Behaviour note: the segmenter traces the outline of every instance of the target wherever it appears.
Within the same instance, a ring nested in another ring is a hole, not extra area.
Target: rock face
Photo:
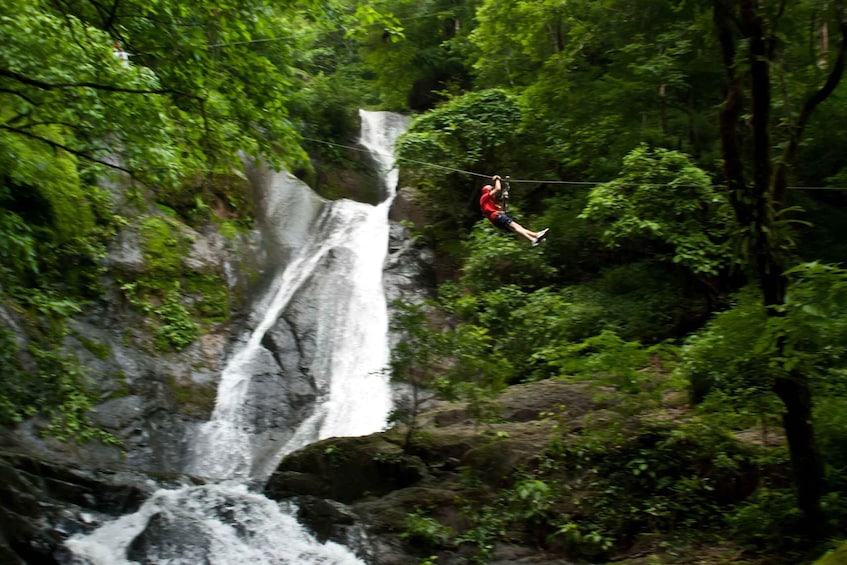
[[[93,468],[121,468],[168,473],[180,472],[184,468],[188,430],[197,422],[207,419],[214,404],[215,390],[231,333],[230,326],[215,325],[181,351],[164,351],[154,347],[151,332],[142,316],[117,289],[117,281],[108,278],[102,283],[106,293],[102,300],[88,304],[85,311],[68,323],[68,332],[62,344],[64,352],[77,361],[81,370],[102,399],[91,415],[93,422],[112,434],[123,444],[119,447],[89,443],[82,449],[75,445],[42,438],[38,430],[44,422],[30,421],[4,436],[1,445],[18,448],[41,457],[88,465]],[[189,234],[193,243],[183,263],[210,275],[221,274],[231,295],[246,296],[251,292],[244,273],[257,271],[258,235],[250,234],[226,241],[218,232],[205,230]],[[130,273],[142,268],[137,238],[129,225],[116,240],[106,262],[113,272]],[[26,353],[28,343],[25,331],[17,332],[22,367],[35,367]],[[23,327],[14,313],[0,308],[11,327]]]
[[[399,223],[393,221],[390,225],[389,240],[389,248],[384,269],[383,283],[390,317],[395,316],[397,303],[410,304],[417,304],[432,296],[435,288],[435,279],[433,267],[434,259],[432,252],[427,248],[416,245],[410,235],[409,230]],[[392,347],[396,344],[397,336],[392,334],[390,342]]]
[[[61,563],[64,556],[60,546],[63,540],[73,534],[90,530],[103,516],[133,512],[156,487],[152,481],[135,473],[95,472],[17,454],[0,453],[0,557],[3,564],[46,563]]]
[[[122,484],[117,474],[138,472],[133,480],[141,483],[143,474],[158,478],[184,472],[194,431],[208,419],[214,406],[216,388],[224,362],[247,320],[237,311],[231,324],[214,326],[180,352],[165,352],[155,349],[142,317],[123,297],[112,281],[106,281],[107,295],[69,323],[63,349],[79,361],[91,383],[95,383],[101,399],[92,413],[94,422],[123,442],[119,447],[90,442],[82,446],[41,437],[42,422],[33,420],[0,434],[0,448],[29,455],[10,456],[1,463],[8,495],[0,497],[0,515],[4,540],[0,538],[0,562],[50,563],[66,536],[91,529],[103,519],[132,511],[156,488],[151,480],[140,486]],[[316,356],[314,325],[316,313],[295,296],[283,316],[279,318],[261,342],[267,353],[258,359],[250,385],[256,434],[280,435],[273,431],[307,417],[320,388],[307,371]],[[192,244],[184,262],[191,269],[220,273],[231,293],[246,298],[258,291],[267,262],[286,259],[286,250],[297,245],[296,238],[274,242],[256,232],[229,241],[213,230],[203,230],[186,233]],[[396,222],[390,229],[389,253],[385,265],[384,286],[389,301],[418,302],[428,295],[431,285],[429,254],[411,241],[408,231]],[[382,487],[398,488],[419,481],[424,470],[419,460],[386,458],[359,485],[361,492],[376,491],[385,472],[397,479]],[[300,517],[334,515],[332,531],[354,542],[362,536],[341,503],[325,499],[324,487],[313,489],[312,503],[301,506]],[[129,226],[117,238],[107,260],[110,268],[123,273],[141,273],[144,268],[137,230]],[[155,528],[168,529],[165,515],[153,520],[149,530],[134,543],[131,550],[143,563],[150,555],[166,556],[178,550],[161,540]],[[24,323],[16,313],[0,306],[0,320],[14,332],[21,352],[28,347]],[[81,468],[116,470],[103,478],[77,470]],[[19,364],[34,370],[34,361],[23,352]],[[321,201],[313,199],[308,207],[316,214]],[[52,461],[38,464],[39,472],[31,472],[32,461]],[[343,488],[336,483],[330,492],[335,495]],[[311,520],[318,532],[322,520]],[[56,484],[68,485],[57,495]],[[347,475],[357,474],[348,466]]]

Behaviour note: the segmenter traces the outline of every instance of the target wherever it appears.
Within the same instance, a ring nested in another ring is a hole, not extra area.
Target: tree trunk
[[[805,375],[792,372],[776,379],[774,385],[774,391],[784,404],[786,409],[783,415],[783,424],[789,448],[798,506],[806,519],[806,524],[810,531],[819,531],[824,522],[820,506],[820,499],[826,491],[824,464],[815,437],[812,421],[812,400],[808,380]]]
[[[714,19],[721,47],[727,78],[727,95],[720,112],[720,132],[725,173],[731,201],[747,244],[746,251],[763,297],[763,302],[769,317],[783,316],[788,280],[784,273],[787,265],[774,229],[776,212],[784,206],[786,170],[812,109],[830,94],[840,78],[841,70],[835,70],[824,87],[810,99],[783,155],[774,173],[771,158],[772,141],[770,132],[771,92],[770,68],[775,40],[763,19],[759,4],[753,0],[728,1],[714,0]],[[825,468],[816,442],[812,419],[812,397],[807,375],[794,371],[780,372],[774,377],[773,389],[784,405],[783,423],[789,447],[798,506],[804,514],[806,526],[813,532],[823,524],[820,500],[825,491]],[[749,66],[750,122],[752,129],[752,185],[745,181],[739,130],[743,103],[744,84],[736,72],[736,28],[747,45],[746,62]],[[786,343],[780,339],[776,344],[776,357],[784,357]],[[844,66],[841,57],[835,66]]]

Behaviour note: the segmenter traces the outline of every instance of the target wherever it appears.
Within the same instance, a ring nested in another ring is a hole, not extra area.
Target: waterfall
[[[387,306],[382,285],[382,270],[388,248],[388,214],[398,179],[393,163],[394,142],[408,125],[408,119],[393,113],[360,111],[362,122],[361,142],[373,156],[380,171],[385,198],[376,206],[345,200],[323,202],[286,172],[274,173],[264,213],[284,212],[286,218],[265,217],[265,224],[280,230],[269,239],[290,246],[288,264],[274,278],[266,294],[258,299],[250,318],[256,325],[243,339],[222,371],[213,415],[197,432],[186,472],[213,480],[214,484],[159,490],[135,513],[106,524],[86,536],[74,536],[66,544],[79,564],[110,565],[132,563],[131,556],[141,551],[146,563],[166,563],[174,565],[250,563],[274,565],[362,563],[340,544],[317,542],[278,504],[248,489],[247,484],[262,484],[285,454],[325,437],[364,435],[384,428],[391,405],[391,389],[384,371],[389,359]],[[299,421],[283,426],[268,424],[256,391],[257,367],[274,354],[267,346],[270,332],[296,303],[298,308],[308,310],[315,323],[308,341],[315,354],[307,356],[308,366],[299,368],[314,391],[315,402]]]

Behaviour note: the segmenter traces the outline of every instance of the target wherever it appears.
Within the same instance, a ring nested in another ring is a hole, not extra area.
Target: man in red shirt
[[[482,194],[480,198],[480,208],[483,215],[490,220],[492,224],[499,228],[506,230],[511,230],[532,242],[533,247],[537,245],[545,239],[548,231],[547,227],[539,232],[535,232],[528,230],[509,217],[496,200],[502,189],[501,183],[499,175],[495,175],[491,178],[495,185],[485,185],[482,189]]]

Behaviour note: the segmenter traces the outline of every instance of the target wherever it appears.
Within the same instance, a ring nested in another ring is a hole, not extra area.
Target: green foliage
[[[84,186],[78,174],[73,157],[36,141],[11,135],[0,128],[0,167],[4,172],[0,177],[0,241],[4,260],[0,270],[0,284],[8,291],[23,292],[27,287],[54,284],[73,294],[90,295],[97,286],[98,264],[103,255],[109,220],[103,201],[103,190]],[[54,130],[41,128],[41,132],[55,139],[61,138]]]
[[[170,346],[179,351],[194,341],[199,335],[199,326],[191,319],[189,311],[179,302],[179,291],[168,294],[161,305],[152,309],[160,323],[155,341],[156,346],[162,349],[166,349]]]
[[[474,65],[481,87],[508,84],[521,94],[524,105],[529,146],[528,159],[562,175],[579,175],[569,180],[601,180],[613,177],[622,157],[641,142],[681,148],[704,158],[702,162],[713,165],[717,136],[708,109],[703,114],[688,111],[692,107],[711,108],[722,99],[718,59],[711,42],[712,18],[695,3],[640,0],[635,2],[578,0],[565,3],[550,1],[484,2],[478,13],[479,26],[470,34],[476,48]]]
[[[839,366],[847,357],[847,346],[843,345],[847,337],[847,271],[836,266],[813,262],[800,264],[788,271],[791,283],[786,295],[784,304],[778,309],[786,315],[770,319],[767,336],[770,340],[764,353],[772,354],[774,350],[773,343],[779,340],[786,340],[781,356],[771,356],[772,365],[788,371],[800,366],[808,374],[818,374],[828,366]]]
[[[36,387],[38,398],[31,401],[39,407],[39,412],[49,417],[49,424],[44,433],[63,441],[73,440],[83,442],[95,439],[108,443],[118,443],[115,438],[94,425],[90,419],[90,411],[97,399],[97,392],[91,389],[83,369],[77,359],[63,354],[56,350],[31,347],[30,350],[38,365],[40,383]]]
[[[468,286],[469,290],[478,292],[492,290],[504,285],[514,285],[526,287],[535,287],[542,286],[553,278],[557,271],[546,262],[542,253],[537,249],[529,250],[526,241],[515,234],[497,229],[487,219],[476,222],[467,243],[469,255],[466,261],[461,282]]]
[[[644,248],[644,251],[663,253],[665,247],[669,247],[669,260],[700,274],[715,275],[728,266],[731,258],[727,250],[731,224],[726,196],[711,186],[710,179],[683,154],[665,149],[651,149],[643,145],[630,152],[624,159],[622,171],[616,180],[592,188],[582,217],[600,223],[602,227],[601,239],[608,245],[614,247]]]
[[[847,545],[842,541],[839,546],[832,550],[827,552],[823,557],[813,563],[813,565],[838,565],[846,560],[847,560]]]
[[[472,171],[488,169],[509,151],[508,144],[514,141],[513,131],[519,124],[521,112],[514,97],[499,88],[468,94],[451,100],[437,109],[416,118],[405,135],[401,136],[397,146],[397,158],[402,166],[407,160],[412,166],[421,162],[439,165],[435,167],[410,168],[408,174],[417,184],[421,194],[420,202],[433,222],[439,243],[463,238],[466,232],[479,218],[479,186],[469,185],[465,177],[440,167]]]
[[[153,317],[156,337],[154,343],[158,348],[166,350],[170,348],[181,350],[194,341],[199,335],[199,327],[181,301],[180,285],[178,281],[170,284],[164,284],[159,280],[147,278],[136,282],[122,284],[121,289],[128,300],[144,315],[149,315]]]
[[[3,327],[0,331],[0,364],[4,368],[0,375],[0,424],[7,426],[19,423],[37,411],[37,406],[33,401],[33,395],[27,374],[23,369],[16,356],[18,349],[14,334]]]
[[[815,389],[827,394],[846,394],[842,386],[833,387],[840,379],[840,373],[836,369],[847,356],[847,350],[843,345],[847,337],[847,277],[842,269],[817,263],[801,264],[789,272],[793,280],[780,316],[768,317],[761,303],[761,297],[751,289],[740,293],[731,309],[716,314],[703,330],[691,336],[683,350],[683,361],[679,369],[680,375],[691,383],[693,398],[700,401],[714,388],[719,388],[743,405],[768,396],[773,382],[767,377],[799,367],[807,374],[818,376],[813,382]],[[780,355],[775,354],[777,341],[783,344]],[[770,406],[768,399],[759,409]]]
[[[166,214],[170,212],[173,218],[177,218],[191,226],[201,226],[211,222],[217,225],[221,233],[232,235],[251,227],[254,216],[253,204],[247,179],[240,171],[234,171],[230,174],[207,175],[203,180],[189,179],[178,185],[156,193],[154,201]]]
[[[356,13],[362,25],[356,29],[360,38],[360,52],[363,61],[372,75],[382,108],[422,110],[428,109],[444,98],[466,88],[470,81],[466,54],[468,33],[472,27],[476,1],[456,2],[441,0],[398,0],[384,1],[376,0],[357,7]]]
[[[553,516],[553,506],[555,502],[555,495],[552,487],[546,481],[532,477],[527,477],[518,481],[507,494],[512,507],[511,513],[514,518],[525,521],[530,529],[534,524],[546,522]]]
[[[716,314],[703,330],[689,337],[681,352],[682,361],[678,369],[679,376],[690,383],[692,399],[696,402],[702,401],[715,387],[729,394],[723,401],[730,399],[740,407],[754,405],[755,411],[761,411],[765,406],[772,407],[772,398],[764,406],[760,405],[762,397],[766,397],[772,383],[764,377],[768,374],[769,359],[761,350],[760,344],[766,325],[766,316],[759,297],[754,291],[740,293],[733,308]]]
[[[191,298],[192,310],[203,320],[204,324],[224,322],[230,320],[231,310],[231,297],[227,286],[220,276],[214,274],[190,272],[186,275],[184,286],[184,294]]]
[[[555,436],[548,452],[530,468],[515,474],[510,486],[499,490],[482,500],[468,502],[462,513],[468,525],[457,535],[456,542],[473,544],[477,549],[474,562],[486,563],[496,544],[530,540],[542,547],[563,549],[569,559],[604,562],[643,536],[667,537],[677,532],[696,532],[692,537],[718,535],[735,519],[740,519],[747,505],[742,503],[756,485],[749,478],[754,469],[784,461],[784,456],[773,457],[762,450],[746,447],[725,433],[719,422],[706,418],[695,418],[683,423],[674,422],[660,414],[652,417],[644,413],[637,420],[625,420],[612,413],[604,416],[602,425],[589,424],[577,433],[563,431]]]
[[[394,305],[398,312],[391,320],[392,331],[398,332],[402,339],[392,348],[389,368],[392,380],[410,385],[410,397],[405,404],[394,410],[390,417],[392,421],[404,423],[407,427],[406,442],[407,446],[417,429],[417,418],[423,404],[433,396],[432,389],[436,389],[441,385],[437,371],[440,363],[440,335],[429,328],[427,317],[429,310],[423,305],[404,304],[399,302]]]
[[[829,468],[829,478],[841,493],[847,486],[847,395],[843,395],[820,398],[816,403],[814,414],[816,437]],[[843,370],[836,377],[842,383],[844,378]]]
[[[593,351],[596,344],[589,341],[605,332],[624,341],[632,340],[656,344],[675,337],[682,320],[704,306],[680,295],[677,287],[661,267],[648,263],[636,263],[609,269],[598,279],[589,283],[559,288],[525,289],[513,284],[485,285],[486,290],[468,284],[475,292],[453,297],[451,310],[463,319],[487,328],[497,345],[497,349],[520,370],[511,379],[531,381],[573,371],[582,371],[582,351]],[[473,254],[468,262],[477,260]]]
[[[63,441],[73,440],[81,443],[94,439],[114,444],[116,439],[93,424],[90,418],[90,410],[98,397],[78,360],[54,348],[31,345],[26,353],[20,350],[11,331],[2,328],[0,332],[0,365],[4,366],[0,378],[0,425],[12,426],[34,416],[43,416],[48,422],[42,433]],[[24,369],[19,361],[22,355],[31,355],[36,367],[35,371]]]
[[[641,389],[643,382],[648,376],[640,371],[646,367],[651,357],[650,352],[642,347],[640,343],[624,341],[613,332],[607,330],[597,335],[578,343],[563,347],[542,349],[539,354],[547,356],[549,364],[560,369],[561,375],[574,375],[614,386],[620,392],[637,392]]]
[[[62,243],[78,234],[85,234],[93,228],[94,217],[88,197],[77,172],[75,159],[67,153],[56,153],[55,149],[33,140],[19,137],[0,130],[0,143],[4,156],[0,158],[0,162],[3,166],[4,205],[26,216],[30,223],[42,229],[49,229],[55,242]],[[61,136],[55,128],[42,128],[34,130],[46,138],[61,141]]]
[[[728,508],[746,497],[750,489],[744,478],[756,464],[756,454],[725,434],[721,427],[700,419],[678,425],[656,420],[646,420],[636,429],[627,430],[610,426],[588,430],[579,438],[559,438],[553,446],[554,459],[549,468],[553,476],[569,477],[558,496],[572,501],[567,515],[558,517],[560,525],[556,533],[576,550],[587,555],[594,555],[643,532],[667,532],[679,529],[695,528],[701,532],[711,528],[719,529]]]
[[[199,336],[202,324],[209,324],[228,320],[230,315],[230,296],[224,281],[214,274],[193,271],[184,264],[184,258],[188,252],[189,240],[175,221],[161,216],[148,216],[142,220],[140,228],[142,239],[141,244],[145,261],[145,272],[139,277],[122,276],[126,281],[120,286],[128,300],[143,314],[150,317],[155,334],[154,344],[157,348],[183,350]]]
[[[80,335],[77,338],[83,346],[87,350],[95,357],[100,360],[105,360],[111,355],[112,350],[109,344],[93,340],[84,336]]]
[[[557,271],[557,281],[562,284],[579,282],[593,277],[608,264],[611,254],[609,250],[598,238],[596,227],[579,217],[585,205],[587,191],[581,187],[573,194],[561,194],[545,199],[541,217],[536,222],[540,225],[552,227],[542,252],[544,257]]]
[[[844,89],[837,89],[832,95],[830,102],[819,107],[815,113],[808,127],[804,143],[800,147],[797,161],[798,177],[805,179],[812,186],[847,186],[847,166],[844,162],[841,154],[835,148],[840,145],[847,129],[847,114],[843,110],[847,93]],[[826,204],[826,200],[821,201],[813,197],[811,201]]]
[[[513,368],[509,362],[495,347],[491,337],[486,329],[472,324],[459,324],[452,328],[444,328],[439,322],[432,304],[398,304],[399,313],[392,321],[392,327],[402,338],[392,351],[390,365],[391,377],[394,381],[410,384],[412,397],[392,415],[392,419],[406,424],[408,428],[406,440],[407,444],[417,429],[417,418],[422,404],[436,393],[447,399],[466,401],[471,414],[477,422],[488,421],[496,416],[496,408],[492,400],[502,389]]]
[[[463,515],[469,522],[468,527],[457,536],[456,543],[469,544],[476,548],[476,552],[471,558],[473,563],[482,565],[488,562],[495,548],[496,543],[506,537],[505,530],[510,520],[504,511],[505,502],[498,500],[494,504],[477,507],[470,504],[463,509]]]
[[[671,266],[649,260],[636,262],[631,262],[603,270],[596,279],[579,287],[570,287],[577,297],[581,295],[585,301],[604,311],[597,329],[604,328],[612,329],[627,339],[638,339],[650,344],[676,337],[683,327],[702,317],[709,310],[707,298],[685,290],[685,281]]]
[[[141,221],[142,248],[147,269],[152,272],[158,273],[165,277],[172,277],[180,273],[182,269],[182,261],[188,249],[188,242],[183,234],[179,230],[178,226],[162,217],[156,216],[148,216]]]
[[[798,540],[801,528],[802,516],[796,507],[794,494],[789,489],[760,488],[734,512],[728,516],[728,523],[734,538],[753,547],[768,548],[785,548]]]
[[[220,4],[212,8],[191,0],[166,5],[126,2],[104,12],[83,3],[58,4],[4,0],[0,25],[5,39],[0,55],[4,71],[2,128],[6,134],[38,140],[51,148],[61,147],[89,162],[104,166],[108,162],[146,180],[169,186],[183,177],[212,170],[227,172],[233,166],[240,167],[237,151],[295,164],[303,159],[286,116],[285,103],[296,82],[285,58],[297,47],[293,29],[286,20],[294,12],[290,6],[272,6],[260,0],[237,5]],[[115,56],[113,44],[119,41],[131,56],[126,63]],[[40,124],[52,124],[60,139],[39,129]],[[273,46],[252,42],[274,37]],[[120,155],[109,162],[109,153]]]
[[[436,164],[451,164],[468,166],[492,162],[496,150],[510,141],[510,131],[520,122],[521,112],[514,97],[499,88],[467,94],[449,101],[437,109],[417,117],[398,144],[398,158],[403,159],[417,159]],[[447,175],[437,169],[426,172],[426,176],[441,179]]]
[[[425,550],[430,550],[449,545],[454,535],[452,528],[444,525],[420,509],[414,512],[406,514],[404,521],[405,525],[400,537],[417,546],[421,547]]]
[[[538,380],[558,373],[558,368],[553,359],[558,349],[593,334],[604,315],[601,306],[589,301],[573,300],[573,295],[547,288],[529,292],[512,285],[506,285],[492,291],[460,297],[456,305],[457,313],[466,319],[487,328],[493,337],[499,352],[520,371],[509,376],[509,382]]]
[[[37,272],[37,265],[35,247],[35,241],[31,234],[31,229],[18,214],[4,209],[0,209],[0,254],[3,260],[0,264],[0,286],[5,289],[16,280]]]

